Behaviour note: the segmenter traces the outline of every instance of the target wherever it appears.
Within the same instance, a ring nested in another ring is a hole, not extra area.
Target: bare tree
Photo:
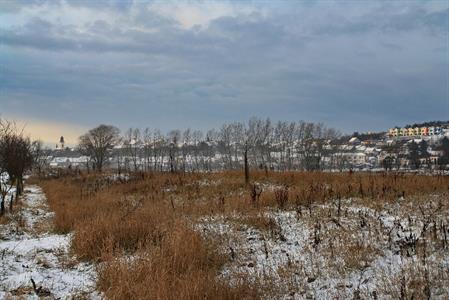
[[[232,152],[231,148],[232,144],[232,133],[233,129],[231,124],[224,124],[220,129],[219,135],[220,143],[223,149],[223,156],[225,163],[229,169],[233,169],[232,160]]]
[[[10,180],[6,167],[6,158],[3,152],[4,148],[4,137],[10,134],[12,125],[11,123],[7,121],[0,118],[0,198],[1,196],[0,203],[0,214],[3,215],[5,211],[5,199],[10,190],[12,189],[13,185]]]
[[[304,139],[301,144],[302,156],[302,165],[305,170],[310,171],[319,169],[320,156],[318,156],[319,151],[318,149],[320,146],[318,139],[314,135],[318,132],[319,134],[320,129],[316,129],[315,123],[306,123],[304,130]]]
[[[117,144],[120,139],[119,135],[120,133],[119,129],[113,126],[109,125],[101,125],[97,127],[90,130],[79,138],[79,149],[81,153],[90,157],[93,162],[94,169],[101,172],[105,164],[110,150]]]
[[[2,197],[0,205],[1,212],[3,215],[5,209],[4,204],[6,195],[14,184],[16,185],[16,199],[20,196],[23,190],[23,178],[26,171],[31,170],[34,162],[32,148],[32,144],[29,138],[23,136],[23,130],[18,130],[14,124],[6,121],[0,120],[0,130],[1,134],[0,139],[0,164],[2,179],[5,179],[5,175],[7,175],[7,180],[2,180]],[[10,209],[12,209],[12,199],[10,205]]]
[[[200,170],[200,162],[199,158],[201,153],[200,148],[200,144],[203,140],[203,135],[202,131],[198,130],[194,130],[192,134],[193,144],[194,144],[193,153],[194,169],[199,170]]]
[[[214,167],[213,162],[214,164],[215,150],[217,142],[219,139],[219,134],[215,129],[214,127],[206,132],[206,140],[202,145],[202,155],[206,159],[202,161],[204,166],[203,169],[211,172]]]
[[[183,139],[181,148],[182,158],[182,167],[184,173],[189,164],[190,165],[187,160],[190,156],[192,135],[191,130],[190,128],[189,128],[185,130],[182,135],[182,139]]]
[[[241,162],[240,156],[239,158],[240,153],[240,149],[242,145],[244,138],[244,124],[240,123],[241,122],[236,122],[231,124],[232,128],[232,142],[231,142],[233,146],[233,161],[234,169],[236,164],[239,169],[241,166],[239,162]]]
[[[271,147],[273,136],[273,128],[271,124],[271,119],[267,118],[260,129],[260,133],[259,146],[258,144],[261,161],[262,166],[266,169],[268,169],[269,164],[271,168]]]
[[[142,138],[143,148],[144,168],[144,169],[147,173],[150,170],[149,165],[150,167],[150,162],[151,154],[153,150],[151,140],[152,142],[152,133],[150,128],[145,128]]]
[[[170,172],[174,172],[177,171],[178,162],[177,160],[178,144],[181,138],[181,134],[180,130],[173,130],[169,132],[168,136],[169,142],[170,140],[169,149],[169,158]]]
[[[33,142],[31,146],[33,155],[34,162],[33,167],[34,172],[39,176],[43,176],[49,167],[49,150],[44,148],[43,143],[42,141],[38,140]]]
[[[166,152],[163,150],[167,148],[168,141],[163,135],[159,129],[154,129],[153,132],[152,138],[153,160],[154,170],[158,169],[162,171]]]
[[[135,172],[139,170],[140,166],[140,152],[142,144],[141,136],[140,131],[138,128],[130,128],[126,133],[124,139],[124,145],[126,150],[126,154],[128,158],[132,161],[133,165],[133,168]]]
[[[250,151],[252,151],[257,143],[259,119],[255,118],[251,118],[248,123],[248,125],[242,125],[243,131],[242,139],[241,144],[243,155],[244,164],[245,184],[249,184],[250,177],[249,171],[250,173],[249,157]]]

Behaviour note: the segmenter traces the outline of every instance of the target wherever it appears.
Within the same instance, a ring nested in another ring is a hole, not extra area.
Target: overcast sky
[[[86,129],[102,123],[113,124],[123,129],[130,127],[156,127],[165,130],[188,127],[202,129],[220,126],[224,122],[245,120],[252,116],[270,117],[274,120],[301,120],[321,122],[346,132],[376,130],[384,130],[392,126],[428,120],[449,119],[449,1],[271,1],[146,1],[0,1],[0,116],[26,122],[29,132],[49,142],[64,134],[71,143]]]

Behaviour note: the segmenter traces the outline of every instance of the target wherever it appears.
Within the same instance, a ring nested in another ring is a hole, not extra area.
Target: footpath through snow
[[[77,298],[98,299],[102,297],[95,289],[95,279],[96,275],[94,266],[86,263],[78,263],[69,252],[71,235],[61,235],[51,233],[53,213],[49,211],[44,194],[38,186],[27,186],[19,204],[16,208],[17,212],[10,216],[11,220],[5,224],[0,224],[0,299],[36,299],[43,296],[49,299],[70,299]]]

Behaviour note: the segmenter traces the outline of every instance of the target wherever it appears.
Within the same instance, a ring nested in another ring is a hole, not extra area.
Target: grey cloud
[[[22,8],[23,10],[24,5],[36,5],[43,4],[47,1],[43,0],[25,0],[21,1],[1,1],[0,4],[0,15],[3,13],[12,13],[19,12]]]
[[[201,55],[203,50],[219,50],[224,47],[250,50],[275,45],[287,44],[297,46],[301,46],[312,41],[310,35],[316,39],[319,35],[333,36],[340,34],[355,35],[375,30],[383,32],[400,31],[409,31],[420,27],[439,31],[443,31],[447,28],[449,9],[428,13],[423,9],[412,6],[404,12],[392,12],[384,8],[380,11],[374,11],[350,20],[340,15],[329,15],[329,22],[317,25],[312,24],[307,34],[296,36],[289,31],[290,24],[277,20],[255,15],[246,18],[238,17],[224,17],[214,20],[207,29],[191,30],[183,30],[173,21],[141,9],[133,21],[150,29],[156,29],[156,32],[141,31],[134,29],[121,28],[121,24],[111,25],[103,21],[96,21],[88,27],[88,32],[84,34],[79,34],[76,28],[53,24],[41,19],[33,19],[23,28],[6,29],[0,30],[0,43],[5,45],[31,47],[43,50],[87,51],[104,52],[112,51],[123,52],[155,53],[183,51],[191,53],[195,52]]]
[[[422,29],[438,33],[443,33],[447,31],[449,14],[449,8],[440,11],[432,12],[428,12],[421,7],[413,5],[406,7],[400,11],[395,10],[390,5],[386,5],[378,9],[354,18],[349,19],[340,15],[335,16],[331,15],[329,16],[332,22],[317,27],[314,33],[327,35],[346,34],[350,35],[355,34],[363,34],[372,31],[377,31],[383,33],[393,32],[410,31],[417,29]]]
[[[448,112],[443,109],[449,101],[445,85],[448,74],[447,47],[441,33],[447,34],[446,20],[447,8],[429,13],[417,3],[404,10],[385,4],[349,13],[337,6],[322,11],[323,3],[307,4],[280,3],[287,6],[271,13],[219,17],[205,27],[183,29],[173,20],[142,9],[132,18],[128,14],[129,6],[108,4],[106,8],[120,11],[126,18],[68,26],[48,21],[45,17],[29,20],[26,26],[0,28],[0,65],[0,103],[4,111],[91,125],[101,122],[115,123],[119,126],[157,126],[163,128],[192,126],[205,128],[218,125],[224,121],[240,120],[253,115],[268,116],[280,119],[304,119],[322,121],[345,130],[383,129],[416,119],[445,117]],[[88,3],[76,3],[97,10],[105,9]],[[320,22],[314,21],[306,15],[319,16]],[[19,107],[27,107],[28,111],[21,111]]]

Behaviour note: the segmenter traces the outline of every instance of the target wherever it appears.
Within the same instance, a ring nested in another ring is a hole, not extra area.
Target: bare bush
[[[277,203],[279,208],[281,209],[285,208],[286,204],[288,203],[289,197],[289,190],[288,186],[285,186],[274,191],[275,195],[276,204]]]
[[[250,191],[251,202],[255,207],[259,202],[259,200],[263,190],[258,184],[253,184],[252,186],[251,184]]]

